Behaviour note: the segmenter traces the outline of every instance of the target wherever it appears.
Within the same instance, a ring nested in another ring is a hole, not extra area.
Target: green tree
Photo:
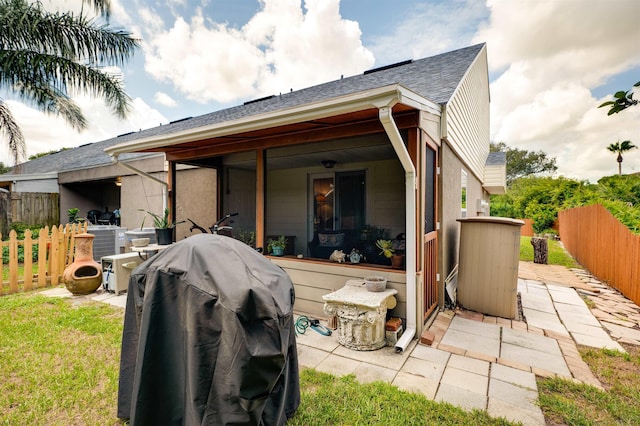
[[[614,94],[614,100],[605,102],[600,105],[599,104],[599,108],[610,106],[610,108],[607,114],[608,115],[616,114],[623,110],[635,105],[638,105],[638,100],[633,98],[633,89],[628,91],[619,91]],[[640,87],[640,81],[633,85],[636,87]]]
[[[622,153],[629,151],[637,147],[627,140],[626,141],[613,143],[608,146],[607,150],[613,153],[617,153],[617,158],[619,175],[622,176],[621,169],[621,165],[623,161]]]
[[[112,29],[108,24],[87,15],[83,9],[79,14],[68,12],[51,12],[44,9],[41,1],[32,2],[27,0],[0,0],[0,87],[14,97],[32,105],[46,113],[61,116],[74,128],[80,130],[86,128],[88,122],[79,107],[72,99],[73,92],[82,92],[104,99],[115,115],[123,119],[130,108],[130,99],[124,91],[121,76],[105,71],[105,66],[120,66],[130,58],[138,46],[138,42],[128,31]],[[4,99],[0,98],[0,136],[6,139],[15,165],[23,158],[26,150],[23,134]],[[79,0],[99,13],[103,18],[108,19],[110,10],[110,0]]]
[[[29,156],[27,160],[32,160],[46,156],[53,154],[71,149],[72,148],[63,147],[63,148],[35,154]]]
[[[11,167],[7,166],[2,162],[0,162],[0,175],[9,172],[11,169]]]
[[[547,157],[547,154],[542,151],[533,152],[509,147],[503,142],[489,144],[491,152],[505,152],[507,164],[506,175],[507,185],[509,186],[517,179],[521,177],[541,175],[546,173],[551,174],[557,171],[556,159],[551,157]]]

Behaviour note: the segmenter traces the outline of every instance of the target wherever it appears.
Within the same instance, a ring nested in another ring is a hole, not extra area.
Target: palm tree
[[[79,107],[70,96],[80,91],[104,99],[115,115],[124,119],[130,108],[130,99],[124,91],[121,76],[104,70],[104,66],[120,66],[133,55],[138,43],[128,31],[114,29],[87,16],[83,9],[85,4],[94,9],[108,21],[110,9],[110,0],[81,0],[83,8],[80,13],[64,12],[51,12],[44,9],[40,1],[32,2],[25,0],[0,0],[0,87],[12,96],[32,105],[45,113],[62,116],[74,129],[81,130],[87,127],[87,121]],[[4,99],[0,98],[0,137],[6,138],[15,166],[25,156],[25,142],[22,132]]]
[[[619,175],[621,175],[621,165],[623,160],[622,153],[629,151],[632,149],[637,148],[637,146],[633,145],[630,141],[626,140],[622,142],[618,142],[610,144],[607,148],[610,152],[618,154],[617,159],[619,171]]]

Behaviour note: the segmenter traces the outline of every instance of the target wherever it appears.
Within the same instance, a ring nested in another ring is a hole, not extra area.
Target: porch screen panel
[[[435,231],[436,228],[435,223],[435,179],[436,175],[435,171],[436,163],[436,152],[427,145],[425,154],[426,160],[426,171],[425,176],[426,180],[425,185],[425,234]]]
[[[365,175],[363,171],[358,171],[354,172],[346,172],[336,173],[337,210],[337,216],[339,219],[339,225],[341,230],[354,231],[362,228],[365,224],[365,196],[366,190],[365,179]]]

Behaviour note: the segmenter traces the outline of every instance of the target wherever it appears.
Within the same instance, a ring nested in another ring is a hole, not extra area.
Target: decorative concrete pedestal
[[[348,348],[360,351],[375,350],[386,346],[385,332],[386,309],[393,309],[397,303],[395,296],[397,289],[387,289],[381,292],[371,292],[365,289],[364,280],[349,280],[343,288],[323,296],[325,313],[330,316],[338,316],[338,334],[337,339],[339,343]]]

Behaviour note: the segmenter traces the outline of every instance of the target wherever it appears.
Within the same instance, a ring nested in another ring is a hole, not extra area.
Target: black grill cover
[[[299,378],[293,314],[294,292],[292,282],[284,271],[244,243],[228,237],[208,234],[198,234],[176,243],[143,263],[133,271],[129,284],[122,344],[118,401],[118,418],[131,419],[132,426],[153,425],[282,425],[295,413],[300,401]]]

